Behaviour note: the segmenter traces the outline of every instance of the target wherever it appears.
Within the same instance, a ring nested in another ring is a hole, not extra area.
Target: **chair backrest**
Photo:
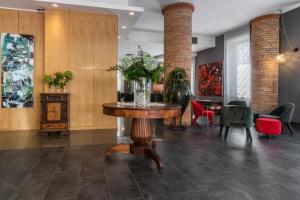
[[[204,108],[200,103],[195,100],[192,100],[192,106],[194,114],[200,114],[198,115],[202,114],[205,109]]]
[[[231,101],[226,105],[231,105],[244,106],[245,106],[246,108],[247,104],[245,101],[241,100],[233,100],[235,101]]]
[[[280,116],[279,117],[279,119],[284,123],[290,123],[292,120],[293,115],[295,108],[295,104],[293,103],[289,103],[281,105],[270,113],[270,115]]]
[[[243,126],[248,128],[252,127],[253,117],[252,111],[250,107],[240,106],[231,105],[227,105],[223,107],[222,112],[222,122],[224,126]]]

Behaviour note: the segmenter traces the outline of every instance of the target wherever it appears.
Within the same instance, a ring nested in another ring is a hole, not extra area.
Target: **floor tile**
[[[78,188],[79,174],[76,172],[56,172],[46,196],[45,200],[59,200],[71,198],[77,198]]]
[[[212,200],[207,194],[200,192],[187,192],[183,193],[176,194],[176,196],[177,196],[179,200]]]
[[[169,167],[165,169],[160,171],[159,173],[161,177],[168,185],[174,193],[179,193],[193,191],[198,191],[199,189],[199,187],[190,179],[186,176],[180,170],[175,167]]]
[[[110,198],[107,181],[105,176],[96,176],[98,177],[81,178],[80,182],[79,183],[79,189],[78,200],[109,200]]]
[[[173,192],[163,180],[159,175],[155,174],[149,174],[147,175],[142,175],[136,176],[137,181],[139,186],[140,186],[142,192],[145,199],[150,200],[160,200],[158,199],[169,200],[176,199],[176,197],[174,193]]]
[[[138,186],[131,173],[132,172],[120,172],[116,173],[112,172],[114,173],[109,173],[107,174],[109,187],[112,200],[128,200],[136,198],[141,198],[142,196]]]

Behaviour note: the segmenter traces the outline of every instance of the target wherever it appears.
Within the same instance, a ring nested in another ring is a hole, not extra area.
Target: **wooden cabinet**
[[[70,95],[67,93],[41,93],[40,96],[41,102],[40,129],[40,133],[56,132],[60,132],[66,134],[70,133],[69,132],[69,123],[70,119],[69,115]]]

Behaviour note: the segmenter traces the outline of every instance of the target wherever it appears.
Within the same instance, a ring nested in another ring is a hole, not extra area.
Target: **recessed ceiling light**
[[[116,37],[119,39],[122,37],[120,36]]]
[[[122,26],[122,29],[126,29],[127,27],[126,26]]]
[[[136,14],[133,12],[129,12],[129,16],[130,14],[132,16]]]
[[[51,5],[54,7],[58,7],[58,4],[54,3]]]

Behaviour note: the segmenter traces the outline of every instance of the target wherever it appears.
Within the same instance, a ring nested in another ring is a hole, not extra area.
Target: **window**
[[[250,42],[247,40],[242,42],[237,45],[237,51],[238,57],[237,55],[238,60],[237,65],[237,98],[242,99],[249,99],[250,97],[250,90],[251,92],[250,83],[251,83],[250,76],[251,72],[250,55],[250,46],[249,48]]]
[[[248,103],[250,102],[251,94],[251,73],[250,50],[250,38],[249,27],[244,28],[237,31],[225,34],[225,102],[227,103],[233,100],[239,99],[244,100]]]

